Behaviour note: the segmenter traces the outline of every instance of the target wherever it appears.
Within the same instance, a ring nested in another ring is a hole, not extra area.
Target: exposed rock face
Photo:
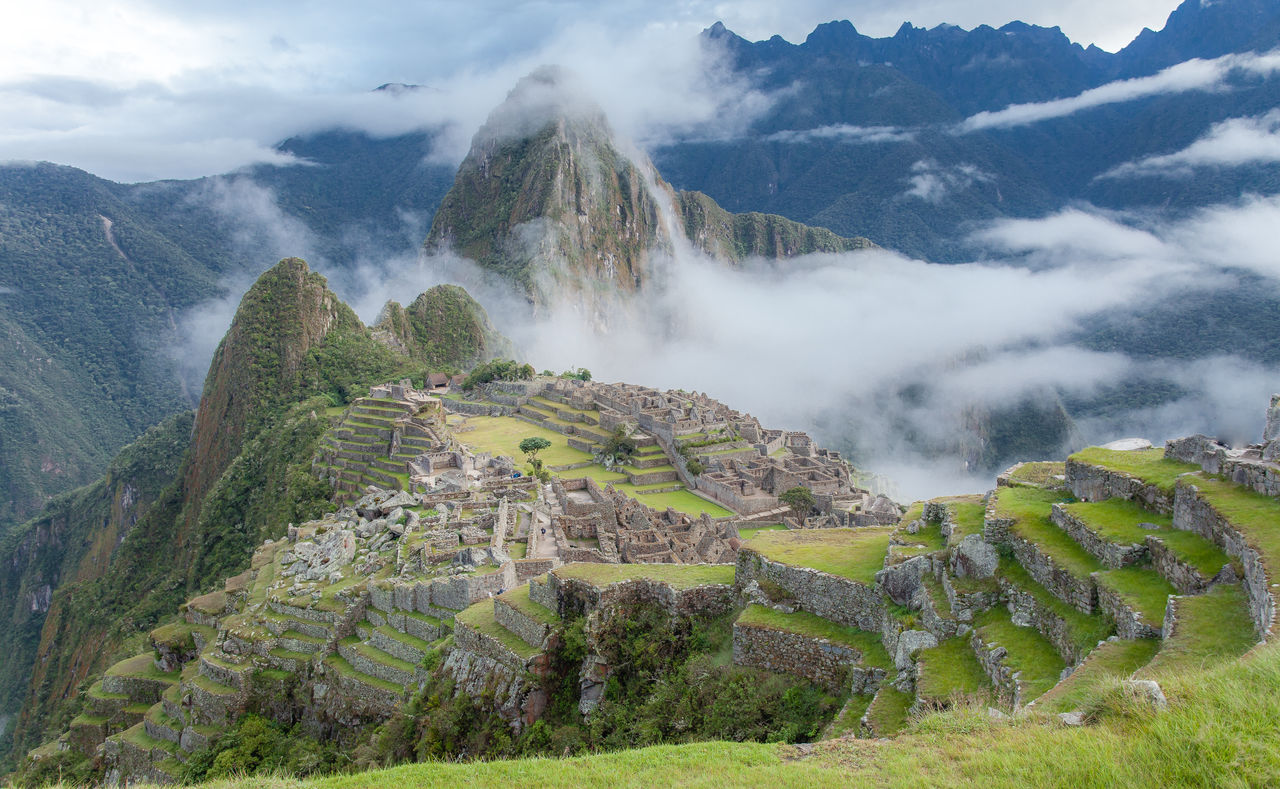
[[[954,555],[954,571],[958,577],[987,578],[993,576],[999,561],[999,557],[994,547],[977,534],[969,534],[964,537],[956,547]]]

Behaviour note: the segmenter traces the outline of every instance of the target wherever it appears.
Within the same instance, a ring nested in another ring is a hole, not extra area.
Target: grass
[[[923,787],[952,786],[1048,787],[1185,786],[1264,786],[1280,773],[1280,749],[1276,748],[1275,727],[1280,715],[1280,647],[1272,645],[1245,659],[1161,682],[1171,707],[1159,713],[1132,702],[1116,689],[1105,690],[1081,704],[1095,713],[1095,725],[1068,729],[1038,714],[993,721],[982,707],[961,707],[922,719],[889,743],[848,738],[820,743],[807,758],[794,747],[769,744],[719,742],[661,746],[560,759],[535,758],[474,763],[432,762],[303,781],[289,776],[251,776],[210,784],[210,789],[402,787],[502,786],[549,787],[631,787],[674,786],[707,788],[770,786],[838,787],[861,786]],[[893,706],[886,696],[867,713],[883,719]],[[911,696],[902,693],[901,719],[904,723]]]
[[[1161,531],[1172,530],[1172,520],[1169,516],[1152,513],[1134,502],[1121,499],[1109,499],[1097,502],[1079,502],[1067,504],[1063,507],[1067,512],[1086,524],[1107,541],[1119,544],[1142,544],[1147,535]],[[1143,523],[1152,525],[1157,528],[1143,527]]]
[[[553,570],[554,574],[561,578],[575,578],[600,586],[642,578],[665,582],[677,590],[684,590],[710,584],[732,585],[734,581],[734,565],[623,564],[571,563]]]
[[[522,559],[526,558],[527,552],[527,542],[521,540],[517,541],[513,540],[504,541],[504,547],[512,559]]]
[[[1152,661],[1138,674],[1139,678],[1150,678],[1159,680],[1222,663],[1242,655],[1258,642],[1248,610],[1242,588],[1236,584],[1215,586],[1203,595],[1183,597],[1177,601],[1177,621],[1171,634],[1166,633],[1160,650]]]
[[[376,687],[396,696],[398,696],[404,692],[404,688],[394,683],[366,674],[357,670],[347,661],[336,653],[325,658],[325,663],[338,673],[370,686]]]
[[[883,646],[879,634],[839,625],[807,612],[784,613],[756,604],[748,605],[736,621],[737,624],[799,634],[807,637],[825,639],[833,643],[850,647],[862,653],[862,664],[891,671],[892,663],[887,652]]]
[[[1103,565],[1050,520],[1051,504],[1061,500],[1061,495],[1054,492],[1031,488],[1005,488],[998,490],[996,509],[998,515],[1015,519],[1011,532],[1032,543],[1059,566],[1078,579],[1085,580],[1092,573],[1104,569]]]
[[[559,624],[560,618],[556,613],[530,599],[530,586],[526,584],[509,590],[498,597],[502,601],[523,614],[541,623],[554,626]]]
[[[880,688],[870,705],[866,714],[872,729],[877,736],[882,737],[890,736],[899,732],[907,725],[909,711],[915,700],[912,694],[900,691],[885,683]]]
[[[503,455],[522,461],[525,456],[519,449],[520,442],[525,438],[540,437],[552,442],[552,446],[539,452],[538,456],[546,466],[568,465],[592,460],[591,455],[569,446],[564,435],[512,417],[495,417],[473,416],[466,419],[465,424],[475,429],[455,433],[454,438],[477,451],[488,452],[496,456]]]
[[[865,694],[854,694],[848,699],[838,715],[831,723],[823,737],[828,739],[838,737],[854,732],[859,729],[862,716],[867,712],[874,696]]]
[[[1022,700],[1024,704],[1042,695],[1056,684],[1066,664],[1049,641],[1034,628],[1013,625],[1008,610],[998,607],[981,614],[975,618],[975,625],[987,646],[997,645],[1005,648],[1008,653],[1003,663],[1015,672],[1021,672]]]
[[[1175,555],[1195,569],[1207,579],[1213,578],[1226,564],[1231,563],[1231,558],[1215,544],[1194,532],[1179,530],[1170,530],[1156,535]]]
[[[900,555],[918,555],[929,554],[944,549],[947,541],[942,535],[940,523],[927,523],[915,534],[910,534],[904,531],[895,532],[895,539],[905,545],[895,545],[895,552]]]
[[[219,696],[232,696],[238,693],[237,689],[217,682],[202,674],[197,674],[191,678],[191,682],[207,692]]]
[[[1010,559],[1002,559],[997,570],[997,574],[1033,596],[1039,605],[1066,622],[1071,641],[1083,655],[1111,633],[1113,625],[1109,618],[1099,614],[1092,615],[1086,614],[1060,600],[1033,579],[1021,565]]]
[[[1280,500],[1257,493],[1250,489],[1204,474],[1198,474],[1186,479],[1186,483],[1194,485],[1199,491],[1202,498],[1242,533],[1248,543],[1260,552],[1262,560],[1272,575],[1280,571]]]
[[[733,516],[733,512],[686,489],[661,493],[639,493],[639,489],[629,483],[615,485],[616,489],[650,507],[661,511],[669,507],[698,518],[704,511],[713,518]]]
[[[898,523],[899,528],[903,528],[912,522],[923,517],[924,501],[916,501],[911,504],[900,519]]]
[[[1166,493],[1172,493],[1176,479],[1179,475],[1191,471],[1199,471],[1201,467],[1191,464],[1165,459],[1163,449],[1157,448],[1133,451],[1109,450],[1091,446],[1070,456],[1068,460],[1102,467],[1127,474],[1154,486]]]
[[[761,532],[774,531],[784,531],[788,528],[783,524],[779,523],[759,527],[741,528],[737,529],[741,540],[748,540],[754,537]]]
[[[1011,474],[1010,478],[1015,481],[1036,485],[1049,485],[1062,484],[1062,478],[1065,473],[1065,462],[1030,462],[1024,464]]]
[[[919,673],[916,686],[917,695],[921,700],[948,701],[956,696],[985,697],[990,688],[990,682],[971,648],[968,636],[959,636],[947,640],[935,647],[923,650],[918,655],[918,667]]]
[[[768,559],[790,565],[807,567],[868,585],[874,582],[875,573],[882,569],[892,531],[891,527],[879,528],[770,531],[759,534],[743,546],[757,551]]]
[[[956,544],[968,534],[982,534],[985,514],[985,503],[978,497],[974,499],[958,499],[947,504],[948,508],[952,514],[953,527],[949,542]]]
[[[1176,589],[1165,579],[1149,567],[1132,566],[1104,572],[1097,574],[1098,583],[1116,592],[1124,602],[1136,611],[1145,623],[1158,628],[1163,622],[1168,596],[1178,593]]]
[[[1050,712],[1062,712],[1080,709],[1096,696],[1100,689],[1130,676],[1136,671],[1150,662],[1162,645],[1158,639],[1116,639],[1108,641],[1094,650],[1073,673],[1038,702],[1037,706]]]
[[[494,616],[493,601],[486,599],[472,605],[456,615],[455,622],[460,625],[466,625],[485,635],[490,636],[524,661],[539,654],[540,650],[529,645],[498,623]]]
[[[171,681],[177,681],[179,676],[178,672],[166,673],[161,671],[155,664],[153,653],[147,652],[119,662],[110,667],[105,673],[110,676],[124,676]]]

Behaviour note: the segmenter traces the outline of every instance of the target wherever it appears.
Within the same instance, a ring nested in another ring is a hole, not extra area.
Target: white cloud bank
[[[1236,72],[1265,77],[1280,71],[1280,50],[1262,54],[1233,54],[1210,60],[1193,59],[1167,68],[1154,75],[1109,83],[1071,97],[1043,102],[1011,105],[1001,110],[977,112],[957,125],[956,131],[963,134],[982,130],[1010,128],[1068,116],[1102,106],[1126,102],[1153,96],[1198,91],[1219,91],[1228,88],[1228,78]]]
[[[1098,178],[1116,178],[1151,175],[1180,178],[1190,177],[1200,167],[1236,167],[1276,162],[1280,162],[1280,110],[1273,110],[1261,116],[1231,119],[1215,124],[1200,138],[1187,147],[1173,153],[1146,157],[1137,161],[1124,163],[1103,174]]]

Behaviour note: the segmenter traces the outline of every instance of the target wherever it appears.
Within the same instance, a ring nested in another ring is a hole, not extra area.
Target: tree
[[[810,490],[801,486],[796,486],[779,495],[779,500],[790,507],[799,520],[803,521],[815,505],[815,498]]]
[[[519,450],[524,453],[536,473],[541,471],[542,461],[536,457],[538,452],[553,446],[550,441],[541,437],[534,436],[523,439],[519,445]]]
[[[630,430],[626,424],[620,424],[614,430],[610,436],[604,443],[601,454],[605,457],[610,458],[616,463],[625,462],[636,450],[636,444],[630,435]]]

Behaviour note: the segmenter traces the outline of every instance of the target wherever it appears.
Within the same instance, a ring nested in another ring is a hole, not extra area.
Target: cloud
[[[931,159],[916,161],[911,168],[911,174],[908,179],[909,187],[900,197],[907,198],[916,198],[932,204],[939,204],[951,194],[967,190],[976,183],[993,181],[993,177],[974,165],[964,163],[948,166],[944,166]]]
[[[1072,97],[1043,102],[1011,105],[999,111],[983,111],[969,117],[956,126],[956,132],[961,134],[984,130],[1016,127],[1067,116],[1102,106],[1131,101],[1152,96],[1195,91],[1219,91],[1227,88],[1230,76],[1235,73],[1264,76],[1280,71],[1280,49],[1264,54],[1233,54],[1210,60],[1193,59],[1167,68],[1154,75],[1108,83]]]
[[[804,130],[786,130],[777,132],[765,137],[766,141],[789,143],[802,143],[817,140],[828,140],[852,144],[896,143],[913,141],[917,134],[915,130],[889,126],[875,126],[867,127],[844,124],[836,124]]]
[[[1198,167],[1235,167],[1265,163],[1280,162],[1280,110],[1273,110],[1261,116],[1230,119],[1213,125],[1206,134],[1187,147],[1174,153],[1150,156],[1136,161],[1122,164],[1103,174],[1097,178],[1114,178],[1149,175],[1171,177],[1190,177]]]

